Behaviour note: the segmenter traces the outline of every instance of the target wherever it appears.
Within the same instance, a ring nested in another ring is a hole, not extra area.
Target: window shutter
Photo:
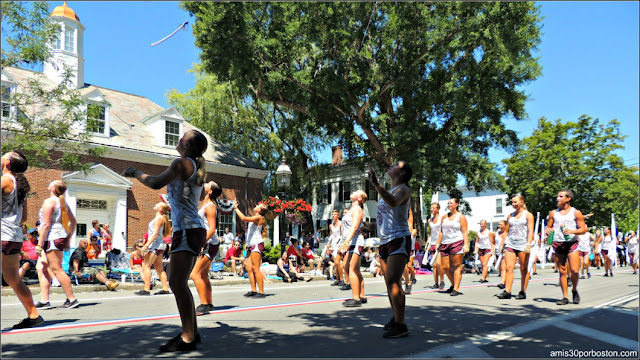
[[[339,198],[338,198],[340,202],[342,202],[344,201],[343,194],[343,183],[341,180],[339,183]]]
[[[325,186],[327,186],[327,198],[328,204],[331,204],[332,202],[332,196],[331,183],[329,183]]]

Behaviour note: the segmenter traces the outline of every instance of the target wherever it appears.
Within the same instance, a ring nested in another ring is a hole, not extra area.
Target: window
[[[89,104],[87,107],[87,111],[88,121],[87,128],[89,132],[104,134],[105,132],[106,120],[105,111],[105,107],[99,105],[93,104]]]
[[[339,198],[341,202],[350,202],[351,186],[351,182],[349,182],[343,181],[345,182],[340,182],[340,185]]]
[[[53,40],[53,44],[52,42],[53,48],[55,50],[60,50],[61,48],[61,38],[59,33]]]
[[[85,237],[87,234],[87,224],[82,224],[78,223],[77,225],[76,234],[77,237]]]
[[[373,186],[369,180],[365,180],[365,191],[368,197],[368,200],[378,201],[378,194],[376,189],[375,186]]]
[[[78,199],[77,202],[77,208],[80,209],[102,210],[106,210],[107,208],[107,201],[105,200],[96,200],[82,199]]]
[[[503,204],[502,199],[496,199],[496,214],[502,214],[503,212]]]
[[[180,128],[179,123],[170,121],[165,121],[165,146],[177,146],[179,141],[180,133]]]
[[[233,217],[235,216],[235,212],[231,213],[233,214],[221,214],[219,215],[219,219],[217,227],[217,233],[219,237],[223,237],[225,233],[225,229],[227,226],[232,234],[234,229],[233,224]]]
[[[74,29],[72,28],[65,28],[65,50],[68,51],[73,52],[74,50]]]
[[[328,198],[329,197],[328,190],[329,185],[327,184],[321,184],[318,190],[317,199],[318,204],[327,204],[329,203]]]
[[[7,118],[11,117],[11,87],[7,86],[3,86],[2,89],[2,118]]]

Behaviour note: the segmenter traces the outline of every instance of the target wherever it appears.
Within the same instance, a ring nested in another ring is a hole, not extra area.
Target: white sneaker
[[[57,278],[53,278],[52,281],[52,282],[51,286],[54,287],[61,287],[61,285],[59,281],[58,282]]]

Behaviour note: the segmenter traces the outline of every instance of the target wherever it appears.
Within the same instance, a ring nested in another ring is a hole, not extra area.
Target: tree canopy
[[[507,129],[502,121],[506,115],[520,120],[526,118],[524,107],[526,96],[521,86],[539,77],[540,66],[532,54],[540,40],[540,17],[538,7],[530,2],[442,2],[430,3],[408,2],[182,2],[181,6],[195,17],[194,32],[204,71],[216,75],[221,82],[231,82],[236,97],[269,104],[275,109],[291,114],[295,120],[324,130],[328,139],[339,138],[348,154],[365,154],[384,168],[401,159],[413,165],[416,182],[432,189],[454,188],[459,175],[463,175],[471,187],[478,189],[494,185],[498,180],[494,165],[487,160],[488,150],[493,146],[514,150],[517,140],[515,132]]]
[[[92,126],[91,121],[87,124],[87,113],[85,100],[74,86],[68,86],[73,70],[64,65],[62,81],[56,86],[47,86],[40,82],[36,76],[21,84],[2,84],[3,104],[3,114],[6,110],[12,114],[2,121],[2,153],[9,151],[21,151],[29,160],[31,166],[41,167],[52,166],[69,170],[87,170],[91,164],[83,161],[83,155],[99,156],[107,151],[105,147],[91,145],[89,132],[79,131],[85,125]],[[47,2],[4,1],[2,5],[2,33],[3,37],[2,56],[2,68],[28,66],[35,67],[51,60],[51,54],[47,44],[59,34],[60,26],[49,21],[49,6]],[[61,151],[60,155],[54,151]]]
[[[608,226],[611,221],[611,213],[615,214],[619,224],[632,227],[623,230],[633,230],[637,227],[638,189],[638,168],[625,166],[622,158],[614,152],[622,147],[622,140],[626,137],[620,132],[618,120],[611,120],[605,125],[599,123],[598,119],[583,115],[576,121],[563,123],[559,120],[552,122],[542,117],[532,135],[521,140],[514,155],[502,161],[507,165],[506,182],[509,195],[524,194],[529,210],[541,212],[544,216],[557,207],[556,196],[561,189],[571,189],[576,197],[571,204],[585,214],[594,214],[587,221],[588,226]],[[635,210],[635,221],[629,217],[634,217]]]

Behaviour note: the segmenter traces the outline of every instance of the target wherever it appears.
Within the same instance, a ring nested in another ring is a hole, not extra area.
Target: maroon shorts
[[[379,255],[382,260],[386,260],[389,256],[394,255],[400,254],[410,257],[411,247],[411,235],[406,236],[392,240],[386,244],[380,245],[379,250]]]
[[[428,250],[429,254],[435,254],[436,250],[436,245],[431,245]]]
[[[482,257],[483,256],[491,253],[491,249],[478,249],[478,255]]]
[[[264,243],[258,243],[260,244],[250,246],[247,250],[247,253],[250,254],[254,252],[258,252],[261,254],[265,253],[264,252]]]
[[[581,257],[588,256],[589,254],[589,252],[587,252],[579,251],[579,256],[583,256]]]
[[[53,240],[54,246],[55,248],[50,250],[56,250],[63,251],[68,248],[69,248],[70,239],[64,238],[59,238],[61,239],[57,239]],[[44,246],[43,250],[48,251],[50,248],[50,241],[44,242]]]
[[[635,253],[628,253],[630,260],[629,262],[632,264],[634,261]]]
[[[451,255],[462,254],[463,252],[464,240],[460,240],[450,244],[441,244],[439,249],[441,257],[442,256],[447,256]]]
[[[552,245],[555,253],[561,255],[565,255],[565,256],[572,252],[577,251],[578,245],[578,241],[568,242],[555,242],[554,240],[553,245]]]
[[[6,241],[2,241],[2,253],[5,255],[10,255],[19,254],[21,250],[23,244],[22,242]]]
[[[515,253],[517,255],[525,250],[516,250],[510,247],[505,247],[505,251]]]
[[[608,250],[601,250],[602,255],[607,256],[608,254]]]
[[[171,252],[183,251],[187,251],[191,252],[195,255],[199,254],[206,241],[206,230],[203,228],[196,228],[192,229],[181,230],[173,233],[172,240]]]
[[[348,250],[349,253],[353,253],[357,255],[362,255],[362,254],[364,250],[364,246],[362,246],[350,245],[349,249]]]
[[[340,251],[338,251],[338,255],[340,255],[343,259],[346,255],[346,252]]]
[[[203,251],[204,256],[206,256],[211,260],[213,260],[218,253],[219,251],[219,244],[214,245],[210,243],[206,243],[205,247]]]

